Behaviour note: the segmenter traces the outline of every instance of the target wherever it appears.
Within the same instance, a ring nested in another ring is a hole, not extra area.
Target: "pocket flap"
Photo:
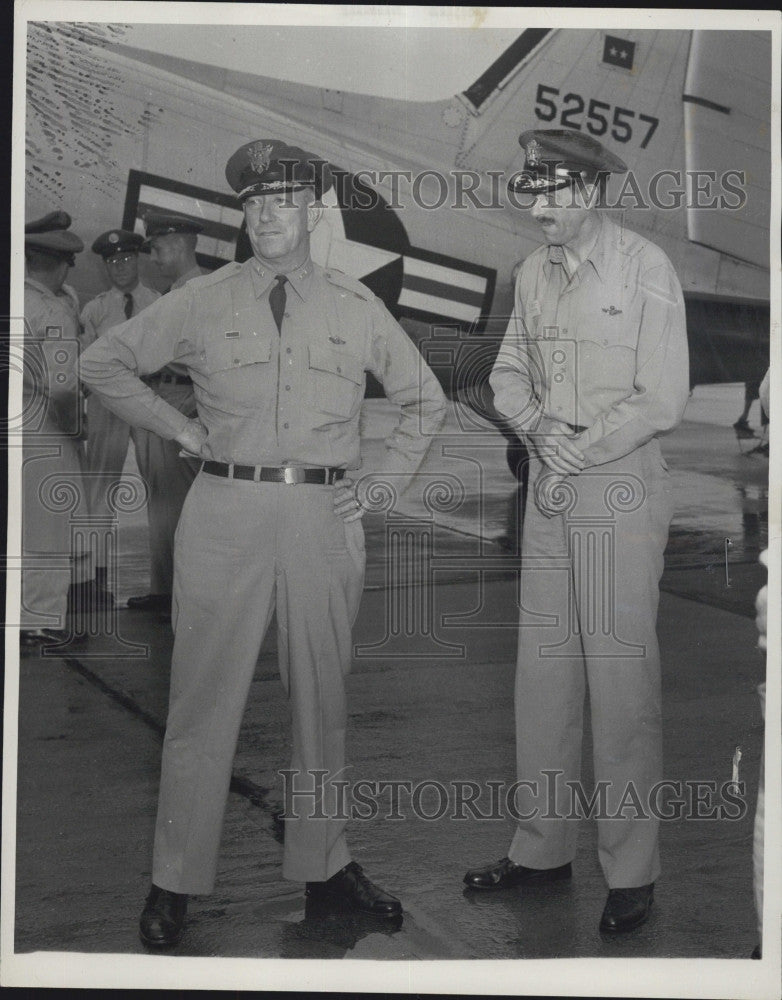
[[[211,342],[206,345],[208,371],[213,372],[231,369],[256,363],[269,362],[271,357],[271,344],[268,339],[251,336],[242,336]]]
[[[318,345],[309,345],[309,365],[311,369],[330,373],[349,380],[359,386],[363,385],[364,379],[364,370],[361,361],[353,355],[343,354],[326,349]]]

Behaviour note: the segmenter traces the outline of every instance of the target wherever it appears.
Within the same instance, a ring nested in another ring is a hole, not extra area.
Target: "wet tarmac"
[[[304,903],[303,887],[281,879],[281,769],[288,767],[289,712],[277,675],[275,627],[263,646],[239,741],[226,819],[217,888],[213,896],[192,899],[187,932],[174,955],[277,958],[480,959],[579,957],[686,957],[747,958],[757,940],[751,868],[752,825],[763,729],[755,686],[764,678],[753,619],[754,595],[765,580],[756,556],[766,543],[767,460],[744,454],[721,413],[720,420],[686,421],[664,444],[679,499],[663,580],[659,624],[664,670],[665,775],[675,780],[729,781],[735,747],[741,747],[746,809],[738,819],[672,819],[661,824],[662,865],[652,917],[646,926],[617,940],[602,938],[597,928],[606,890],[597,860],[595,822],[583,821],[572,883],[484,895],[464,891],[463,871],[505,855],[512,827],[508,819],[466,815],[422,818],[437,811],[437,797],[421,798],[417,817],[402,790],[396,819],[391,798],[381,798],[377,815],[350,823],[348,842],[371,878],[403,899],[404,919],[399,925]],[[515,775],[512,694],[516,639],[515,484],[504,462],[504,441],[492,431],[468,444],[451,424],[427,458],[429,472],[452,474],[465,485],[464,497],[444,498],[435,513],[410,500],[391,518],[376,512],[365,517],[369,558],[365,592],[355,632],[356,656],[349,684],[348,756],[351,780],[431,782],[452,790],[455,782],[511,781]],[[172,635],[158,615],[119,609],[107,634],[79,639],[48,656],[24,656],[20,674],[15,950],[134,954],[142,952],[136,922],[150,878],[151,847]],[[121,523],[118,599],[146,591],[145,526],[142,510]],[[404,531],[426,542],[427,559],[410,565],[406,598],[394,605],[387,552]],[[380,407],[366,418],[368,466],[380,459],[386,414]],[[587,740],[584,756],[587,783],[591,750]],[[410,628],[388,627],[400,614]]]

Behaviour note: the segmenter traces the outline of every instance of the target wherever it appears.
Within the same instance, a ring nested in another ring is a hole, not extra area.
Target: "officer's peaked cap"
[[[91,248],[93,252],[100,255],[106,260],[120,253],[138,252],[145,239],[139,234],[128,230],[118,229],[112,229],[98,236],[93,243]]]
[[[525,165],[523,170],[511,178],[509,186],[512,190],[544,193],[569,186],[579,178],[590,182],[602,175],[626,172],[627,166],[623,161],[593,137],[584,133],[566,129],[528,130],[521,133],[518,140],[525,153]]]
[[[226,165],[225,172],[229,184],[241,200],[257,195],[294,191],[306,187],[313,188],[317,200],[333,185],[331,170],[325,160],[296,146],[292,146],[276,139],[257,139],[243,145],[231,156]]]
[[[25,247],[57,257],[68,259],[72,265],[74,254],[83,251],[84,245],[80,238],[68,230],[72,221],[68,213],[58,209],[41,218],[30,222],[25,225]]]

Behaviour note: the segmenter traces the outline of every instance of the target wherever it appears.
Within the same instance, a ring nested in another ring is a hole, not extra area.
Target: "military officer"
[[[144,427],[136,427],[133,434],[139,468],[148,488],[148,518],[150,533],[150,594],[128,598],[128,607],[133,610],[158,610],[170,614],[173,582],[174,537],[184,501],[197,472],[197,464],[181,456],[179,446]],[[150,252],[152,261],[170,284],[166,292],[180,288],[190,280],[203,274],[195,255],[197,239],[202,227],[198,222],[183,216],[159,213],[150,213],[145,216],[145,232],[144,249]],[[192,417],[196,411],[192,380],[184,367],[173,363],[144,379],[161,398],[187,416]]]
[[[85,348],[107,330],[139,312],[158,298],[160,294],[139,281],[138,254],[144,240],[140,234],[120,229],[112,229],[98,236],[92,244],[92,251],[102,257],[111,287],[87,303],[81,314],[82,329],[81,342]],[[92,475],[90,480],[91,514],[108,518],[107,488],[111,482],[119,479],[125,462],[131,435],[131,426],[106,408],[95,394],[87,398],[87,467]],[[107,567],[98,561],[95,566],[96,591],[112,596],[108,588]]]
[[[67,212],[57,211],[25,226],[25,251],[26,273],[24,288],[25,326],[22,423],[23,463],[21,647],[26,648],[61,642],[68,637],[65,626],[72,572],[69,512],[55,510],[57,504],[45,501],[53,477],[69,483],[78,495],[83,488],[80,437],[80,391],[76,373],[79,326],[79,303],[75,292],[64,280],[84,246],[82,240],[70,231],[71,219]]]
[[[573,786],[579,782],[585,684],[590,696],[596,789],[605,791],[597,812],[599,857],[610,890],[599,927],[606,932],[624,932],[646,921],[659,871],[657,818],[649,798],[661,775],[660,661],[655,628],[659,580],[672,510],[670,481],[658,438],[680,422],[688,396],[688,351],[682,290],[669,260],[658,247],[615,223],[597,204],[609,174],[627,169],[621,160],[588,135],[565,130],[524,131],[519,140],[526,153],[525,168],[511,183],[532,200],[531,217],[539,224],[545,244],[526,258],[516,282],[514,311],[490,379],[497,406],[531,450],[529,491],[522,536],[520,623],[515,699],[518,779],[524,784],[516,804],[520,818],[507,857],[464,876],[471,889],[490,889],[569,878],[576,845]],[[643,811],[622,807],[640,801]]]
[[[400,902],[371,883],[349,853],[332,781],[344,768],[345,678],[351,663],[351,630],[361,596],[365,556],[359,503],[347,471],[360,467],[359,415],[367,370],[380,380],[389,399],[400,407],[400,422],[388,439],[385,472],[408,476],[415,472],[446,412],[442,390],[409,338],[365,285],[339,272],[312,263],[309,236],[321,217],[320,193],[332,183],[326,163],[278,140],[258,140],[242,146],[227,162],[226,177],[242,202],[254,257],[193,280],[96,342],[82,358],[82,379],[123,417],[174,441],[203,460],[177,531],[174,594],[175,640],[153,864],[153,885],[141,918],[141,939],[151,947],[175,943],[181,933],[188,894],[212,892],[224,809],[238,731],[261,643],[276,606],[280,672],[293,708],[293,792],[312,796],[322,813],[293,803],[285,819],[284,878],[306,882],[309,896],[338,899],[377,916],[399,917]],[[138,377],[176,359],[192,376],[198,407],[197,419],[189,419],[148,390]]]

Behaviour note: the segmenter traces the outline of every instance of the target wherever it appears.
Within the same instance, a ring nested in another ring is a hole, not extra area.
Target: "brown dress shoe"
[[[364,875],[361,866],[355,862],[351,862],[325,882],[306,882],[306,895],[312,898],[337,900],[363,912],[382,917],[399,917],[402,912],[401,902],[375,885]]]
[[[611,889],[603,912],[600,924],[600,931],[607,933],[620,933],[629,931],[643,924],[648,919],[653,900],[653,883],[639,887]]]
[[[177,944],[182,934],[186,913],[188,896],[163,889],[153,884],[147,898],[140,920],[140,938],[145,945],[151,948],[166,948]]]
[[[515,863],[506,857],[483,868],[468,871],[464,877],[465,884],[470,888],[484,890],[492,890],[503,889],[522,884],[539,884],[568,879],[572,876],[571,863],[548,869],[533,869]]]

